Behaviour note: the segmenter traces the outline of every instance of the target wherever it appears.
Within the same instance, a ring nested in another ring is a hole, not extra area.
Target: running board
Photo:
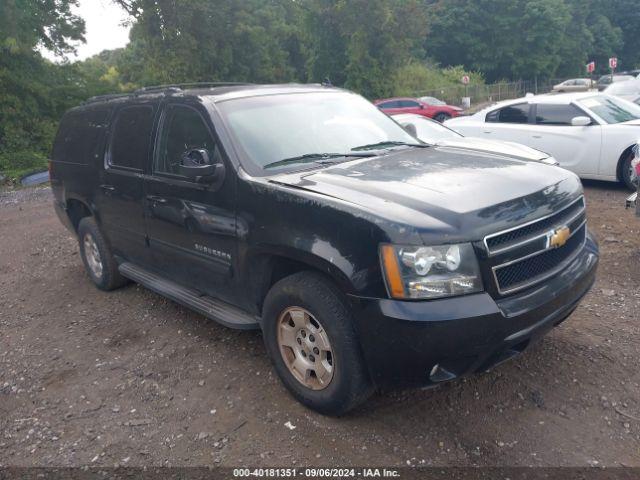
[[[183,305],[227,327],[246,330],[259,328],[259,319],[233,306],[202,294],[194,290],[186,288],[134,264],[128,262],[118,265],[119,272],[125,277],[167,298]]]

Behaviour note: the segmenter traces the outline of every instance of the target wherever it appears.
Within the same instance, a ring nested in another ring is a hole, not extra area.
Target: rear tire
[[[444,112],[440,112],[434,116],[434,120],[438,121],[438,122],[442,123],[447,120],[453,117],[450,115]]]
[[[91,217],[85,217],[80,220],[78,227],[78,234],[80,253],[87,273],[96,287],[102,290],[109,291],[125,285],[129,281],[119,274],[117,263],[105,238],[94,219]]]
[[[344,414],[366,400],[374,392],[361,352],[351,313],[343,296],[336,286],[319,274],[312,272],[300,272],[277,282],[270,290],[265,300],[263,312],[263,334],[267,350],[277,373],[287,389],[299,402],[320,413],[335,416]]]

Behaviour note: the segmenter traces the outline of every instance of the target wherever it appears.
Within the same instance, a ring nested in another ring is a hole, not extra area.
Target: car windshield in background
[[[340,157],[363,156],[362,147],[379,145],[379,149],[400,148],[410,145],[423,146],[386,115],[360,96],[344,92],[317,92],[308,93],[269,95],[230,100],[218,103],[232,134],[252,164],[245,167],[254,175],[264,175],[274,171],[299,169],[301,164],[313,163],[317,158],[319,165],[340,161]]]
[[[580,104],[590,110],[604,120],[607,124],[615,124],[640,119],[640,107],[624,100],[609,96],[595,96],[582,99]]]
[[[415,116],[408,118],[401,116],[394,117],[403,127],[407,127],[411,125],[415,128],[417,138],[424,142],[434,144],[440,141],[452,139],[458,139],[462,137],[462,135],[437,122],[423,118]]]

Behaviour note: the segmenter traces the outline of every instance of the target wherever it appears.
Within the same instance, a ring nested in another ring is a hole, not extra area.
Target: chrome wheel
[[[84,237],[83,241],[84,253],[87,263],[91,271],[96,278],[101,279],[103,271],[103,267],[101,257],[96,242],[91,234],[87,233]]]
[[[282,358],[290,373],[301,383],[306,387],[313,390],[321,390],[327,387],[333,378],[335,367],[335,360],[328,336],[321,324],[316,320],[310,312],[300,307],[289,307],[282,312],[278,319],[278,342]]]

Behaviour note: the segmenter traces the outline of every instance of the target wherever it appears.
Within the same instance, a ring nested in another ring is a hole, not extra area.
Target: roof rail
[[[252,83],[232,82],[197,82],[195,83],[188,83],[172,84],[153,86],[143,87],[129,93],[109,94],[95,96],[85,100],[82,104],[89,104],[103,101],[107,101],[120,98],[132,97],[152,93],[165,92],[170,93],[182,91],[183,89],[196,88],[209,88],[229,86],[234,86],[253,85]]]
[[[171,90],[179,90],[193,88],[210,88],[232,86],[254,85],[252,83],[244,82],[193,82],[191,83],[186,83],[170,84],[154,86],[143,87],[134,91],[134,93],[146,93],[154,91]]]
[[[107,94],[94,96],[82,102],[83,105],[102,101],[106,101],[119,98],[123,98],[131,95],[127,93],[122,93],[120,94]]]

